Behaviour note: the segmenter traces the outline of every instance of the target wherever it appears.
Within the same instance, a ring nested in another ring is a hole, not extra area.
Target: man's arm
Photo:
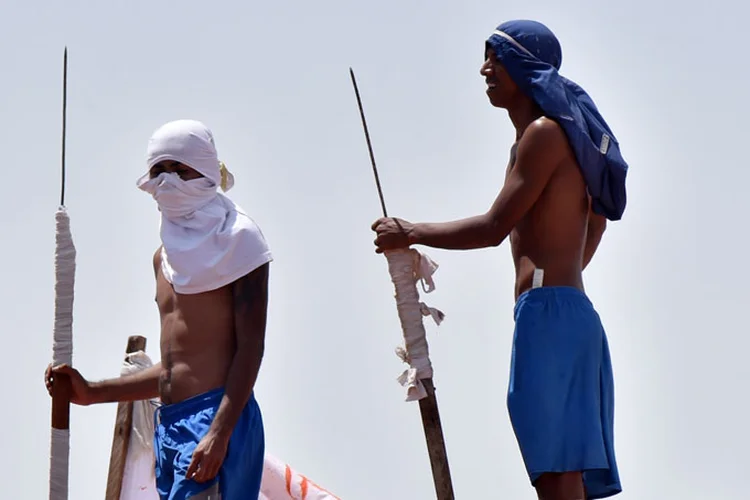
[[[115,378],[102,381],[89,383],[95,403],[101,403],[145,400],[159,397],[159,377],[161,369],[161,362],[152,366],[134,373]]]
[[[83,378],[79,371],[67,364],[54,367],[49,366],[45,373],[45,383],[48,391],[52,396],[52,387],[56,376],[66,376],[70,378],[72,391],[70,401],[75,404],[87,406],[93,404],[112,402],[133,401],[143,400],[158,397],[159,393],[158,382],[161,366],[158,364],[132,374],[97,382],[90,382]]]
[[[532,207],[543,191],[565,154],[567,142],[563,131],[557,123],[548,119],[540,119],[530,124],[519,142],[516,161],[501,191],[491,207],[485,214],[451,222],[415,224],[409,235],[409,244],[420,244],[432,247],[455,250],[473,249],[500,245],[505,239],[513,228]]]
[[[269,268],[271,264],[267,263],[236,281],[233,286],[234,316],[235,320],[236,352],[228,372],[224,395],[211,428],[214,434],[228,439],[252,392],[257,379],[264,351],[265,334],[267,317]]]
[[[601,241],[604,231],[606,230],[607,220],[604,216],[594,213],[590,207],[588,218],[586,242],[584,249],[582,269],[585,269],[592,259]]]

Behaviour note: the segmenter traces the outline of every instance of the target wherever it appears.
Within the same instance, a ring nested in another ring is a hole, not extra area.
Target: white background
[[[562,73],[588,90],[616,134],[629,165],[629,205],[621,222],[611,224],[584,281],[608,331],[616,378],[616,448],[626,500],[741,498],[748,469],[746,283],[747,103],[744,22],[749,10],[739,2],[589,1],[514,3],[481,1],[157,2],[4,2],[0,22],[0,143],[2,155],[0,329],[5,339],[1,469],[7,498],[46,499],[48,487],[50,401],[43,386],[43,371],[52,356],[54,214],[58,204],[62,50],[70,47],[67,202],[78,252],[74,320],[74,364],[92,380],[117,375],[128,335],[147,335],[149,355],[157,358],[158,334],[151,257],[159,242],[157,205],[134,185],[144,170],[146,140],[165,121],[195,117],[213,129],[220,155],[238,179],[231,196],[259,222],[274,252],[267,351],[257,389],[265,420],[268,450],[345,500],[426,500],[435,498],[417,404],[403,402],[404,392],[395,380],[404,367],[393,351],[402,340],[385,259],[373,252],[371,224],[379,215],[379,206],[348,68],[356,71],[390,213],[413,221],[440,221],[484,212],[498,193],[514,132],[505,112],[489,106],[479,72],[485,39],[501,21],[517,18],[540,19],[558,35],[563,48]],[[513,268],[507,243],[499,248],[469,252],[428,251],[439,264],[436,291],[425,298],[448,315],[439,328],[426,321],[441,413],[457,499],[534,499],[508,420],[505,401],[512,330]],[[72,408],[70,499],[90,500],[103,498],[116,406]]]

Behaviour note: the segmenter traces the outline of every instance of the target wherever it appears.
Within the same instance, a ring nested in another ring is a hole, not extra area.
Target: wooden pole
[[[118,402],[111,452],[105,500],[119,500],[121,492],[123,477],[132,427],[132,420],[133,402]],[[146,337],[136,335],[128,338],[126,349],[126,355],[138,351],[145,351],[146,347]]]
[[[423,427],[425,434],[435,489],[438,500],[455,500],[445,442],[432,378],[427,379],[421,379],[427,393],[427,397],[420,399],[419,404]]]
[[[421,379],[428,396],[419,400],[420,412],[427,445],[437,500],[455,500],[444,437],[432,378]],[[350,75],[355,92],[372,166],[382,210],[383,216],[387,218],[387,213],[366,121],[356,79],[352,68],[350,68]]]
[[[52,389],[52,400],[51,423],[52,428],[60,430],[69,430],[70,414],[70,399],[72,391],[71,382],[68,376],[63,374],[55,374]]]

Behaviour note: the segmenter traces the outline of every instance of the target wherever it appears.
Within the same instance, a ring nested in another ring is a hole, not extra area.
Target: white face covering
[[[229,284],[271,260],[272,256],[260,229],[242,209],[217,190],[217,183],[227,190],[233,185],[233,177],[218,160],[210,131],[200,122],[182,120],[168,123],[155,132],[149,143],[149,168],[164,160],[177,161],[201,173],[204,177],[185,181],[175,173],[162,173],[150,180],[148,171],[136,182],[139,188],[153,196],[161,213],[162,273],[178,293],[193,294],[213,290]]]
[[[157,203],[160,211],[168,218],[175,218],[188,216],[205,206],[217,196],[217,192],[215,184],[207,178],[200,178],[186,181],[181,179],[176,173],[168,173],[164,172],[154,178],[142,183],[139,187],[153,196]]]

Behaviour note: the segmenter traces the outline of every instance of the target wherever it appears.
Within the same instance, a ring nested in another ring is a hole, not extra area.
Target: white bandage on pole
[[[69,217],[64,207],[60,207],[56,213],[55,288],[55,309],[53,339],[53,365],[72,364],[72,334],[74,287],[76,265],[75,261],[76,255],[76,250],[72,240]]]
[[[435,287],[432,276],[439,266],[427,256],[414,249],[404,249],[384,252],[388,262],[390,276],[394,285],[398,313],[404,337],[404,346],[397,348],[396,353],[409,367],[396,380],[407,389],[406,401],[414,401],[426,397],[427,393],[421,380],[433,377],[433,373],[422,316],[431,316],[439,326],[445,315],[440,311],[420,302],[416,284],[421,280],[424,292],[429,294]]]
[[[154,430],[154,413],[158,399],[132,401],[132,420],[129,438],[121,482],[121,487],[119,500],[158,500],[159,496],[156,488],[155,467],[155,456],[153,448]],[[153,366],[153,362],[143,350],[126,354],[121,370],[121,375],[132,374]]]
[[[50,500],[67,500],[68,495],[69,445],[69,430],[62,430],[51,428],[51,458],[50,462],[51,466],[50,473]]]
[[[131,437],[128,447],[128,453],[135,459],[142,453],[153,453],[154,426],[154,405],[151,400],[140,400],[132,402],[132,414]],[[126,354],[121,370],[121,376],[132,374],[153,366],[153,362],[150,358],[143,350]]]
[[[60,207],[56,214],[55,287],[55,303],[53,341],[53,365],[72,364],[72,317],[74,293],[76,251],[72,240],[69,217],[64,207]],[[50,500],[68,500],[69,461],[69,449],[70,435],[68,429],[59,429],[51,428],[50,462]]]

